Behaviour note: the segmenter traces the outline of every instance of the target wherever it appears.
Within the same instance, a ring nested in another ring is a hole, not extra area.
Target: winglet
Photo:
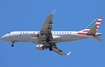
[[[67,53],[67,56],[71,54],[71,51]]]
[[[50,14],[54,14],[56,10],[55,10]]]

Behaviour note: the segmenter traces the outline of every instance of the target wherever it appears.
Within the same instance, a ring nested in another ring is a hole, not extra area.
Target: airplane
[[[79,40],[88,38],[92,38],[99,41],[103,41],[97,36],[101,36],[103,34],[98,32],[98,31],[100,24],[102,20],[102,18],[101,17],[97,18],[89,25],[84,29],[79,31],[52,31],[53,20],[52,22],[53,15],[55,11],[54,11],[49,15],[48,16],[45,22],[40,31],[13,31],[8,33],[1,37],[1,40],[13,43],[10,45],[13,47],[14,47],[14,43],[17,42],[31,42],[37,44],[36,47],[37,50],[41,50],[50,49],[48,50],[53,51],[61,55],[62,56],[66,56],[70,55],[71,52],[66,53],[68,54],[65,53],[56,46],[57,43],[62,42],[67,42]]]

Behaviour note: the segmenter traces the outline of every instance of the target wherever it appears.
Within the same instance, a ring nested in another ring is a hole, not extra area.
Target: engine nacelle
[[[60,36],[53,36],[54,39],[60,38]]]
[[[54,41],[55,40],[58,40],[62,37],[58,36],[53,36]]]
[[[36,45],[36,49],[39,50],[43,50],[47,49],[44,45],[40,44],[42,45]]]

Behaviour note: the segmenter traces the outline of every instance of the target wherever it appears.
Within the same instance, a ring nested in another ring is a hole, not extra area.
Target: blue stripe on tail
[[[88,25],[86,29],[90,29],[96,22],[98,18],[96,18],[89,26]]]

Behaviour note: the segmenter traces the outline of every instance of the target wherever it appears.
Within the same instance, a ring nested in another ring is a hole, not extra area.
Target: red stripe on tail
[[[100,26],[100,24],[95,24],[98,26]]]

